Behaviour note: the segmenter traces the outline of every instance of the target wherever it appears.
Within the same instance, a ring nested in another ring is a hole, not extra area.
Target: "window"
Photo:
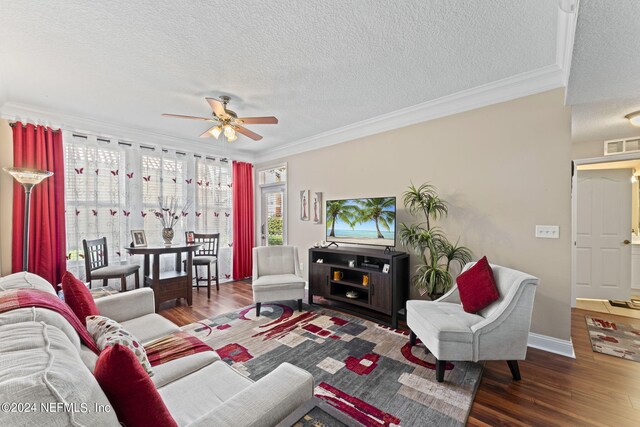
[[[232,175],[231,168],[228,162],[216,161],[209,159],[196,159],[196,218],[195,222],[197,230],[204,233],[221,233],[220,246],[227,247],[232,243],[230,239],[232,232],[232,186],[231,179]]]
[[[230,279],[232,268],[232,174],[229,162],[164,150],[159,147],[145,147],[134,144],[122,144],[117,141],[99,139],[94,136],[79,136],[64,131],[63,140],[65,155],[65,189],[68,269],[81,279],[85,278],[84,258],[82,240],[107,237],[109,264],[143,261],[139,256],[129,257],[124,249],[131,241],[131,230],[144,229],[150,244],[162,244],[162,225],[152,212],[159,209],[159,198],[175,198],[179,207],[179,220],[174,228],[174,242],[184,242],[184,231],[220,232],[219,264],[221,280]],[[171,256],[162,257],[161,270],[175,268],[175,263]]]
[[[261,224],[260,229],[261,241],[261,245],[266,246],[281,245],[286,244],[286,190],[287,168],[285,164],[259,171],[258,178],[261,198],[260,211]]]
[[[161,222],[154,216],[154,212],[159,210],[161,199],[166,206],[172,197],[174,198],[179,209],[176,213],[180,218],[174,229],[175,236],[173,241],[183,241],[184,233],[188,227],[186,218],[189,214],[190,202],[187,197],[186,168],[186,160],[185,155],[172,155],[163,152],[162,154],[143,154],[141,159],[143,211],[148,214],[144,216],[144,229],[146,233],[151,233],[155,236],[161,236],[162,228]],[[186,212],[183,208],[187,208]]]
[[[92,239],[103,236],[107,238],[109,258],[117,263],[123,256],[121,249],[124,230],[122,224],[123,208],[120,197],[122,189],[119,172],[124,159],[118,147],[108,142],[74,136],[72,142],[64,144],[65,156],[66,227],[67,231],[67,268],[79,277],[84,278],[84,257],[82,243],[82,239]],[[101,230],[98,235],[90,230]]]

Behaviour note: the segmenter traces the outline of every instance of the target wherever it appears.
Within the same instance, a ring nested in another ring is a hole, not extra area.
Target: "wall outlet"
[[[535,238],[546,238],[559,239],[559,226],[551,225],[536,225],[535,230]]]
[[[299,266],[300,270],[304,270],[304,264],[303,262],[299,262]]]

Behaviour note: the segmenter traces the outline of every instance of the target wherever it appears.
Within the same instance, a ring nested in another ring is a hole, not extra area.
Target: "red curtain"
[[[239,162],[233,161],[232,181],[233,191],[233,280],[243,279],[252,275],[252,249],[254,245],[254,216],[253,165],[249,163]]]
[[[61,132],[46,127],[29,124],[25,126],[20,122],[13,124],[13,159],[14,167],[49,170],[55,174],[33,187],[31,195],[29,250],[29,261],[28,270],[48,280],[54,287],[60,283],[62,275],[66,269],[66,253],[64,179],[63,150]],[[13,197],[12,264],[12,272],[22,271],[23,255],[23,239],[25,199],[24,188],[14,180]]]

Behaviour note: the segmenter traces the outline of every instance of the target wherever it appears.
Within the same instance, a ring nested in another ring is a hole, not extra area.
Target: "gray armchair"
[[[298,300],[298,310],[302,312],[302,300],[304,296],[305,281],[301,275],[298,259],[297,248],[290,246],[266,246],[253,248],[253,276],[252,280],[253,296],[256,307],[256,315],[260,316],[261,303],[282,300]]]
[[[538,279],[523,272],[496,265],[491,265],[500,297],[497,301],[475,314],[465,312],[461,306],[457,285],[436,301],[407,300],[407,324],[411,331],[410,344],[415,345],[417,336],[436,359],[436,377],[439,382],[443,382],[446,361],[506,360],[515,381],[521,379],[517,361],[525,359],[535,292]],[[464,272],[475,263],[469,263],[463,268]]]

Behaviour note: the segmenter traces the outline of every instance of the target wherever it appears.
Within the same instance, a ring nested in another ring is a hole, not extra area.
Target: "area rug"
[[[377,426],[462,426],[466,422],[482,372],[482,364],[463,362],[447,363],[444,384],[435,380],[435,359],[420,343],[412,348],[408,343],[408,333],[324,308],[305,306],[303,312],[299,312],[289,303],[262,304],[261,317],[255,317],[255,305],[189,325],[182,328],[213,347],[226,362],[253,380],[257,380],[285,361],[309,371],[315,379],[315,395],[353,420],[353,425]]]
[[[609,321],[589,316],[585,316],[585,318],[593,351],[626,359],[640,362],[640,329],[636,329],[625,323]]]

